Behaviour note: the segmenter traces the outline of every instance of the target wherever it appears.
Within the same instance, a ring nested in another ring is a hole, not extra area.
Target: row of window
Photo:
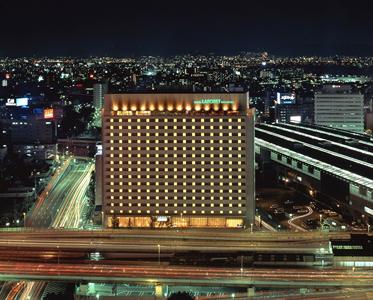
[[[245,147],[220,147],[222,146],[216,147],[213,146],[209,147],[200,147],[196,146],[192,147],[188,146],[189,147],[181,147],[173,146],[169,147],[165,146],[161,147],[152,147],[136,146],[132,147],[132,146],[127,147],[117,146],[106,146],[105,150],[108,151],[117,151],[115,150],[124,151],[157,151],[197,151],[195,152],[202,151],[245,151]]]
[[[207,213],[214,214],[222,214],[226,213],[233,214],[233,211],[224,212],[223,210],[217,211],[212,210],[210,211],[200,210],[202,211],[196,211],[194,210],[190,212],[190,211],[183,210],[185,211],[172,210],[174,211],[165,210],[159,211],[161,210],[154,210],[156,211],[152,212],[149,210],[126,210],[128,211],[120,210],[110,210],[110,213],[113,214],[117,213],[124,214],[154,214],[152,213],[161,214],[176,214],[174,215],[183,214],[209,214]],[[239,211],[235,211],[234,214],[243,214],[243,213],[240,209]]]
[[[114,188],[106,189],[107,194],[108,193],[129,193],[127,194],[136,193],[148,193],[146,194],[153,193],[200,193],[204,194],[205,193],[231,193],[239,194],[243,193],[243,190],[239,189],[240,190],[226,189],[228,188],[222,189],[221,190],[221,186],[213,186],[217,189],[212,189],[208,190],[202,189],[191,189],[193,190],[186,189],[175,189],[171,190],[165,189],[137,189],[131,190],[133,189]]]
[[[144,161],[138,160],[134,161],[134,160],[123,161],[122,159],[118,159],[116,160],[112,160],[108,161],[109,165],[124,165],[122,164],[129,165],[143,165],[141,164],[148,165],[152,164],[159,165],[209,165],[207,164],[214,165],[242,165],[246,162],[240,160],[238,161],[232,162],[232,160],[227,161],[209,160],[206,161],[202,160],[197,161],[175,160],[166,161],[168,160],[157,161],[143,160]]]
[[[241,179],[245,178],[245,176],[239,175],[208,175],[210,176],[202,175],[176,175],[178,174],[170,175],[166,174],[162,175],[139,175],[141,174],[135,175],[129,174],[125,175],[119,174],[121,175],[106,175],[105,178],[116,179],[161,179],[213,179],[221,179],[219,180],[228,179]]]
[[[138,167],[132,168],[127,168],[113,167],[111,168],[106,168],[105,171],[109,172],[121,172],[125,171],[132,172],[187,172],[206,173],[205,175],[207,176],[207,174],[212,175],[208,173],[224,172],[224,173],[229,172],[245,172],[245,168],[189,168],[167,168],[163,167],[155,168],[142,168]],[[205,174],[200,174],[202,176]]]
[[[126,196],[110,196],[106,196],[106,202],[119,201],[119,205],[123,207],[123,201],[125,197],[126,201],[131,200],[141,201],[142,200],[146,201],[146,203],[154,202],[155,200],[160,201],[165,201],[168,203],[169,200],[177,201],[179,200],[184,202],[183,204],[184,206],[186,201],[209,201],[211,207],[214,207],[215,204],[210,201],[215,201],[219,200],[219,202],[230,201],[228,202],[235,201],[241,201],[243,200],[242,196],[212,196],[210,195],[206,197],[204,196],[192,195],[184,196],[180,197],[176,196],[163,196],[165,197],[160,196],[148,195],[146,197],[136,196],[138,197]]]
[[[119,126],[109,125],[111,126],[106,126],[105,129],[110,130],[144,130],[241,130],[244,128],[241,126],[236,126],[228,125],[230,126],[215,125],[217,126],[212,125],[204,126],[205,125],[197,126],[176,126],[178,125],[171,126],[165,125],[161,126],[157,125],[153,126],[149,125],[142,126],[136,125],[138,126],[124,125],[117,125]]]
[[[111,140],[105,139],[105,144],[137,144],[173,144],[190,144],[188,143],[195,144],[236,144],[234,143],[241,144],[245,144],[245,141],[240,139],[233,140],[229,139],[230,140],[218,139],[212,139],[208,140],[204,139],[199,140],[191,139],[193,140],[181,139],[175,139],[171,140],[163,139],[162,140],[154,139],[150,140],[141,138],[136,140],[128,139],[129,138],[120,134],[118,135],[123,138],[117,139],[116,140],[114,136]]]
[[[217,204],[211,203],[207,204],[203,203],[183,203],[182,205],[177,203],[170,204],[168,203],[138,203],[134,204],[130,203],[115,203],[111,202],[113,203],[107,203],[106,206],[113,207],[124,207],[122,206],[129,207],[245,207],[245,204],[239,203],[223,203]]]
[[[286,163],[290,165],[292,165],[292,163],[293,159],[290,157],[286,157]],[[314,174],[314,167],[309,165],[308,168],[308,173],[313,174]],[[297,165],[297,168],[302,170],[303,166],[302,162],[296,161]],[[282,161],[282,159],[283,155],[279,153],[277,155],[277,159],[281,161]]]
[[[189,122],[196,123],[194,122],[203,123],[211,122],[209,123],[220,122],[244,122],[244,118],[218,118],[220,117],[212,118],[159,118],[137,118],[133,117],[133,118],[129,117],[131,118],[106,118],[105,121],[108,122],[113,123],[117,122],[138,123],[149,123],[153,122],[158,123],[158,122],[165,123],[170,122],[177,123],[181,122],[185,123]]]
[[[367,188],[363,186],[359,186],[359,194],[366,197],[368,196],[368,190]],[[373,200],[373,192],[371,192],[371,197]]]
[[[245,186],[245,182],[223,182],[221,181],[217,182],[211,181],[207,182],[201,181],[203,182],[197,182],[193,181],[191,182],[187,182],[184,180],[170,182],[166,181],[160,182],[159,181],[153,182],[142,182],[137,179],[134,178],[133,181],[125,181],[125,182],[113,179],[109,182],[110,187],[111,186],[121,186],[121,188],[125,187],[138,186],[142,186],[146,187],[153,186],[208,186],[212,187],[217,186],[224,187],[228,186],[233,187],[238,187]]]
[[[114,137],[119,136],[132,137],[130,136],[143,137],[156,136],[154,137],[162,136],[167,137],[165,136],[182,137],[202,137],[206,136],[213,137],[244,137],[246,133],[236,132],[231,132],[227,133],[221,132],[213,132],[209,131],[208,133],[200,132],[188,132],[190,133],[182,132],[175,132],[171,133],[165,132],[165,131],[152,133],[148,132],[141,132],[133,133],[133,134],[130,132],[124,131],[124,135],[122,132],[110,132],[108,136]]]
[[[208,154],[202,153],[198,154],[192,153],[194,154],[178,154],[176,153],[172,154],[164,153],[160,154],[158,153],[152,154],[146,153],[143,154],[139,153],[135,154],[129,153],[121,154],[123,153],[117,154],[112,153],[110,154],[106,154],[105,157],[109,158],[133,158],[131,157],[138,158],[144,157],[149,158],[157,158],[161,157],[168,158],[168,157],[173,158],[206,158],[240,158],[245,157],[245,155],[239,154],[221,154],[223,153],[217,154]]]

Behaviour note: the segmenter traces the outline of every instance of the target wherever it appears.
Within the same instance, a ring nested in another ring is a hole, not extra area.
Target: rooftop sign
[[[196,104],[234,104],[234,101],[232,100],[215,99],[214,99],[202,99],[198,100],[194,100],[193,103]]]

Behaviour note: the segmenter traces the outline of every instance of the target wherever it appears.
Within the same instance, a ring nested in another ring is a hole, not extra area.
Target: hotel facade
[[[106,94],[103,113],[103,187],[102,191],[104,222],[106,227],[230,227],[239,228],[254,223],[255,207],[254,126],[254,110],[249,108],[249,98],[247,93],[231,94],[227,93],[211,94],[132,94]]]

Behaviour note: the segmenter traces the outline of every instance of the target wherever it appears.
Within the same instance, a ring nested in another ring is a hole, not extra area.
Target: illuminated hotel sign
[[[234,101],[232,100],[215,99],[202,99],[200,100],[194,100],[193,104],[234,104]]]

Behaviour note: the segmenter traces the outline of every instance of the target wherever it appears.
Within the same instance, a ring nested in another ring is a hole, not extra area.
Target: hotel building
[[[105,227],[244,227],[254,223],[255,203],[254,170],[254,110],[249,108],[248,94],[244,93],[231,94],[227,93],[211,94],[108,94],[105,98],[103,117],[103,207]]]

